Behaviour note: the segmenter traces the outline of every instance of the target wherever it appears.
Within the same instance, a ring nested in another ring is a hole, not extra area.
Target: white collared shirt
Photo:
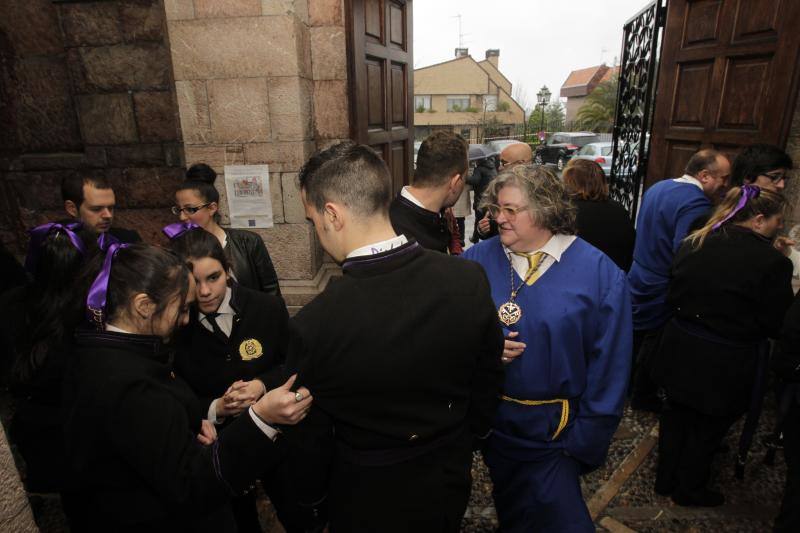
[[[235,312],[230,304],[232,294],[232,290],[229,286],[226,290],[226,294],[217,311],[220,314],[216,317],[216,321],[222,331],[228,336],[231,334]],[[213,328],[209,322],[207,316],[201,312],[199,315],[200,324],[208,330],[213,332]]]
[[[347,256],[348,260],[350,258],[361,256],[373,255],[397,248],[408,242],[408,240],[403,234],[389,239],[358,248],[350,252]]]
[[[105,327],[105,331],[112,332],[128,334],[131,334],[131,332],[124,330],[109,323],[106,323]]]
[[[538,252],[543,252],[546,254],[542,261],[538,270],[540,276],[544,274],[553,264],[560,261],[563,254],[567,249],[576,239],[576,235],[554,234],[541,248],[528,252],[524,252],[528,255]],[[507,256],[510,254],[512,266],[521,279],[525,278],[529,268],[529,263],[527,257],[515,254],[509,249],[504,246],[503,249]]]
[[[401,196],[407,199],[419,207],[424,208],[422,209],[427,209],[417,198],[413,196],[409,189],[409,186],[404,186],[401,191]]]
[[[685,183],[692,184],[703,190],[702,184],[694,177],[690,175],[686,174],[681,177],[673,179],[674,182],[681,183]]]

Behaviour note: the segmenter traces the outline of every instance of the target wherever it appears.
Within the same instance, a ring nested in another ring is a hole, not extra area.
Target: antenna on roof
[[[604,59],[605,55],[608,51],[608,49],[604,47],[601,48],[600,60],[601,64],[604,63]]]
[[[454,18],[458,19],[458,48],[464,48],[464,42],[463,37],[468,34],[462,32],[462,16],[460,13],[456,15],[449,18]]]

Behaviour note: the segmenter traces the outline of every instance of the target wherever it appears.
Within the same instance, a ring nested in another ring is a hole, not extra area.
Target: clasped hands
[[[222,397],[216,400],[216,416],[221,418],[238,414],[252,405],[258,416],[269,423],[292,425],[297,423],[305,417],[313,399],[309,390],[302,386],[296,391],[291,390],[298,376],[294,374],[283,385],[267,392],[263,382],[258,379],[247,381],[238,380],[231,385]]]

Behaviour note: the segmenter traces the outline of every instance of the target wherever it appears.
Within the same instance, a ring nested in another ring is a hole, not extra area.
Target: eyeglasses
[[[494,204],[487,205],[487,209],[489,213],[492,218],[496,219],[498,215],[502,212],[508,220],[514,220],[518,214],[522,211],[529,209],[529,205],[518,207],[501,206]]]
[[[778,182],[786,179],[789,177],[783,172],[778,172],[764,173],[760,175],[767,177],[769,179],[774,182]]]
[[[200,210],[209,206],[211,202],[198,206],[188,206],[183,208],[176,206],[172,206],[171,211],[173,215],[180,216],[181,212],[185,212],[189,215],[193,215]]]

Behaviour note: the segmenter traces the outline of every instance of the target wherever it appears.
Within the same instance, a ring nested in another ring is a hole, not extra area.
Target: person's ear
[[[450,188],[451,190],[455,190],[458,186],[458,182],[463,179],[463,175],[461,173],[457,173],[455,174],[454,174],[450,181]]]
[[[323,211],[323,217],[325,221],[337,231],[341,230],[344,224],[344,213],[340,206],[331,202],[325,204]]]
[[[143,320],[149,320],[155,309],[155,304],[146,293],[138,293],[133,297],[132,308],[136,317]]]
[[[64,209],[71,217],[75,218],[79,218],[79,211],[77,205],[71,200],[66,200],[64,203]]]
[[[219,208],[219,206],[217,202],[210,202],[207,208],[212,215],[212,216],[218,212]]]

